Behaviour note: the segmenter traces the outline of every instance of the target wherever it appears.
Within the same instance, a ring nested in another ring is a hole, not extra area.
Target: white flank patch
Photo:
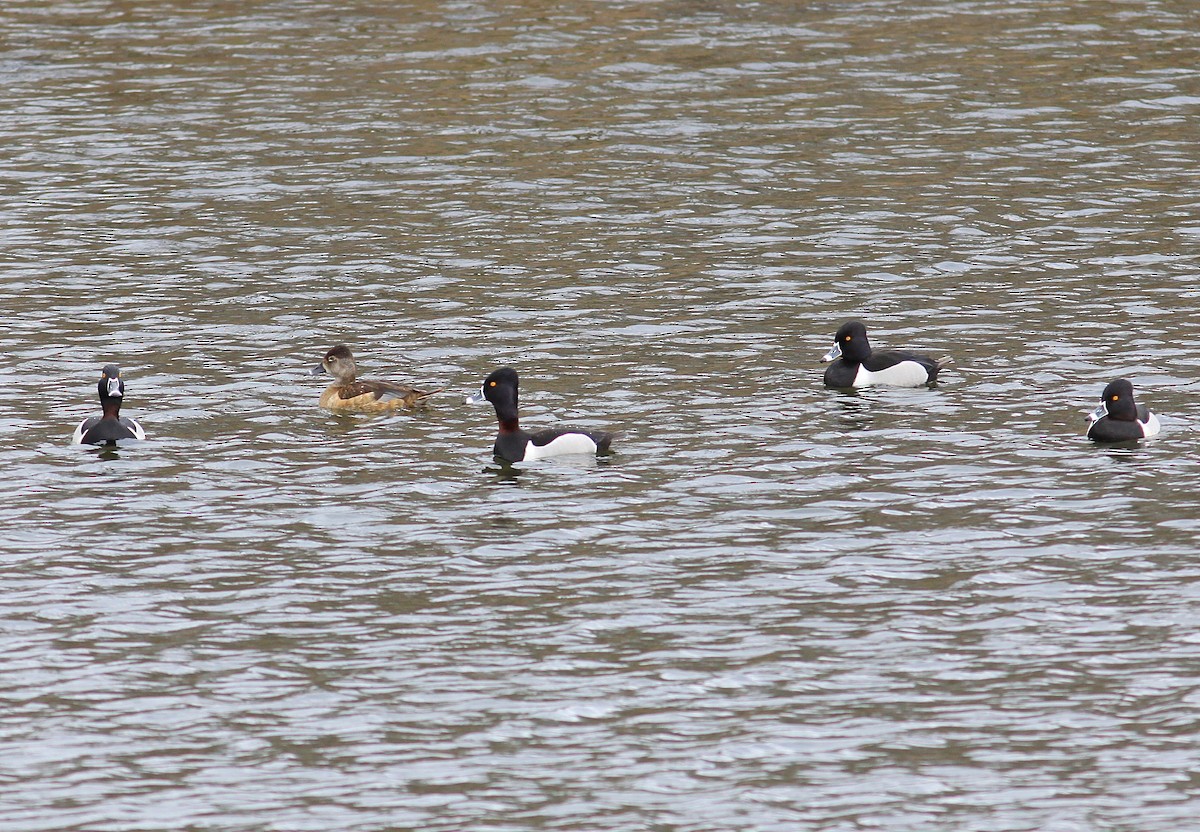
[[[920,387],[928,383],[929,374],[927,369],[922,365],[913,361],[904,361],[880,371],[874,372],[869,371],[861,364],[852,387],[864,387],[878,384],[901,387]]]
[[[137,420],[123,418],[122,421],[127,422],[127,426],[132,430],[137,440],[145,440],[145,431]]]
[[[1146,422],[1140,422],[1143,428],[1143,436],[1150,437],[1157,435],[1160,431],[1160,424],[1156,416],[1151,411]]]
[[[82,444],[82,439],[84,432],[84,427],[88,420],[86,417],[85,419],[80,422],[75,431],[72,437],[72,444]]]
[[[578,433],[567,433],[556,438],[546,445],[540,446],[535,445],[531,442],[527,444],[523,461],[532,461],[560,455],[595,453],[597,449],[596,443],[586,435]]]

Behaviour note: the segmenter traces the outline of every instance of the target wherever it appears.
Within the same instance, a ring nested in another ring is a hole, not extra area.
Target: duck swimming
[[[952,362],[949,357],[934,359],[928,356],[897,350],[872,350],[867,339],[866,327],[861,321],[853,320],[843,324],[836,332],[833,346],[823,358],[825,362],[835,362],[824,372],[824,382],[828,387],[847,388],[859,388],[878,384],[903,387],[919,387],[935,381],[940,369]]]
[[[493,449],[494,455],[508,462],[526,462],[562,455],[603,453],[608,451],[613,437],[610,433],[555,428],[545,429],[532,433],[526,432],[519,427],[518,412],[518,373],[510,367],[503,367],[489,374],[476,394],[467,398],[467,403],[492,402],[500,425]]]
[[[145,433],[141,425],[134,419],[120,416],[120,408],[123,401],[124,387],[119,368],[113,364],[103,366],[101,378],[98,384],[98,393],[103,415],[86,418],[80,422],[72,437],[73,444],[112,445],[123,439],[145,440]]]
[[[1090,439],[1103,442],[1112,442],[1134,440],[1150,437],[1160,433],[1160,424],[1155,415],[1144,405],[1135,403],[1132,384],[1128,379],[1121,378],[1111,381],[1104,389],[1099,406],[1088,415],[1089,425],[1086,436]]]
[[[345,345],[337,345],[327,352],[318,366],[311,371],[312,376],[329,372],[335,379],[321,395],[319,405],[330,410],[378,413],[413,407],[438,391],[423,391],[410,386],[378,381],[356,380],[356,364],[350,349]]]

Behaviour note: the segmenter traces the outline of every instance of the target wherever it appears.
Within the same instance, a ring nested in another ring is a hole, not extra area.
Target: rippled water
[[[1190,2],[493,3],[9,3],[0,15],[6,117],[0,129],[3,464],[13,481],[3,517],[0,827],[15,830],[1053,830],[1184,830],[1197,816],[1198,600],[1196,406],[1200,34]],[[502,468],[491,461],[492,413],[459,404],[488,370],[507,362],[521,370],[526,424],[570,423],[617,431],[615,456]],[[938,388],[845,393],[823,389],[818,358],[847,317],[867,319],[875,342],[955,355]],[[364,375],[447,386],[429,410],[379,418],[325,414],[308,369],[336,342],[352,344]],[[1135,448],[1097,449],[1082,439],[1083,414],[1119,374],[1162,416],[1164,436]],[[127,404],[152,439],[113,453],[68,445],[75,423],[94,410],[98,369],[113,360],[126,370]]]

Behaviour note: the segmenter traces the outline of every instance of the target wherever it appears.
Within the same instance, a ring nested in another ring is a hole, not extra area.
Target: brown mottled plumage
[[[438,391],[423,391],[409,386],[377,381],[356,380],[357,368],[350,349],[344,345],[338,345],[328,351],[319,366],[313,370],[311,374],[329,373],[336,379],[322,394],[319,401],[320,406],[333,410],[377,413],[413,407]]]

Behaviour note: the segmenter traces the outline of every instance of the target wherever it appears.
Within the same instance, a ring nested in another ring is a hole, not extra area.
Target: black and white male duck
[[[329,372],[335,379],[320,396],[319,405],[330,410],[375,413],[389,412],[398,409],[414,407],[438,391],[423,391],[410,386],[387,382],[356,379],[357,367],[350,349],[345,345],[338,345],[329,350],[324,356],[321,363],[310,372],[311,376]]]
[[[140,440],[145,439],[145,433],[142,427],[136,420],[119,415],[125,389],[119,368],[112,363],[103,367],[98,387],[99,400],[102,408],[102,415],[89,417],[81,421],[73,434],[72,443],[77,444],[112,445],[121,440],[135,439]]]
[[[1156,416],[1145,406],[1135,402],[1132,383],[1128,379],[1120,378],[1110,382],[1103,390],[1100,403],[1087,417],[1090,423],[1087,432],[1087,438],[1101,442],[1114,442],[1136,440],[1153,436],[1159,433],[1160,425]]]
[[[479,392],[467,398],[467,404],[477,404],[486,400],[492,403],[496,411],[499,427],[493,450],[495,456],[509,462],[525,462],[563,455],[604,453],[608,451],[613,437],[610,433],[585,431],[574,429],[550,428],[531,433],[520,429],[518,417],[518,373],[509,366],[494,371],[485,378]]]
[[[843,324],[836,332],[833,346],[823,358],[825,362],[834,362],[824,372],[824,382],[828,387],[847,388],[859,388],[874,385],[885,385],[903,387],[919,387],[935,381],[940,370],[952,361],[950,357],[935,359],[928,356],[900,350],[872,350],[867,338],[866,326],[860,321],[852,320]]]

